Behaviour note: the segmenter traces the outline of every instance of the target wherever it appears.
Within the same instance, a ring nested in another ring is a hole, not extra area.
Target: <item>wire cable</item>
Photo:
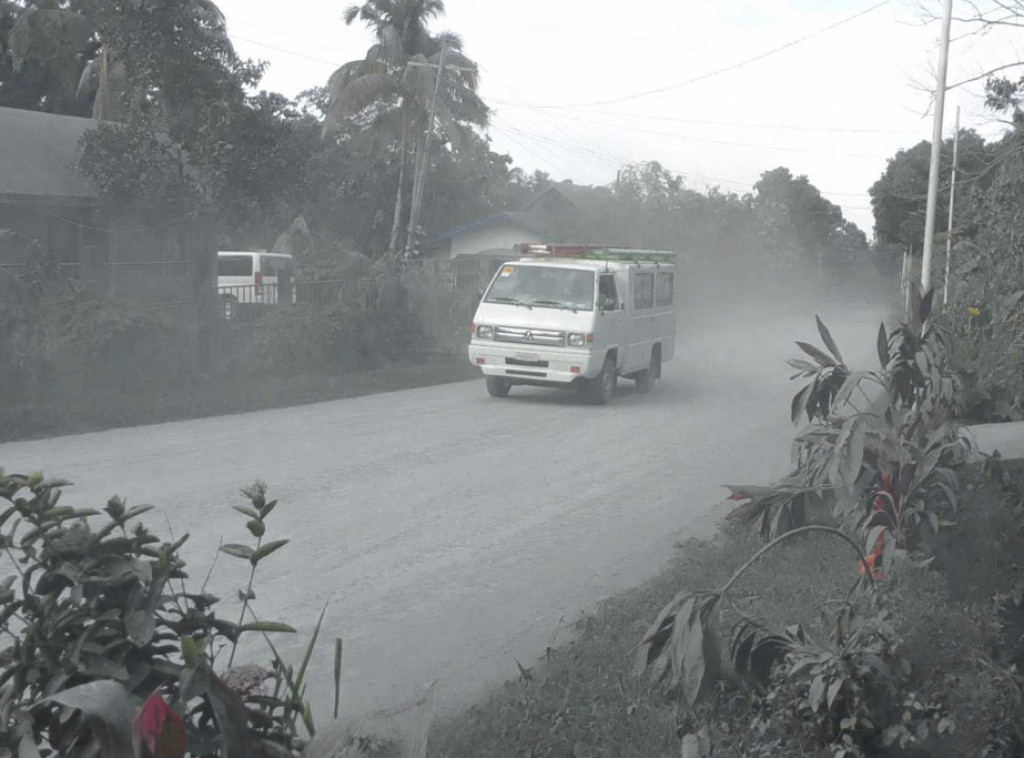
[[[776,54],[840,27],[871,13],[889,4],[893,0],[883,0],[866,9],[816,31],[754,56],[724,67],[710,71],[692,78],[666,86],[609,99],[572,104],[540,104],[516,103],[531,107],[549,109],[570,109],[605,105],[623,102],[666,92],[705,80],[746,66]]]

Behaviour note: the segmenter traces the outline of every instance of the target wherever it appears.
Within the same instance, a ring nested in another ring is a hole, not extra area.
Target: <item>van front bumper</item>
[[[555,384],[570,384],[582,378],[593,378],[601,371],[604,357],[586,349],[558,348],[540,346],[534,347],[521,344],[504,344],[486,340],[473,339],[468,348],[469,361],[482,371],[484,375],[503,377],[518,383]]]

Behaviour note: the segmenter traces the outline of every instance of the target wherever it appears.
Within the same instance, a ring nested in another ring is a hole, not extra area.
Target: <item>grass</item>
[[[468,380],[479,374],[462,356],[425,356],[416,361],[371,370],[332,374],[322,373],[292,376],[249,376],[225,375],[168,391],[145,393],[127,393],[99,389],[80,396],[59,397],[36,403],[23,402],[0,405],[0,442],[41,438],[67,434],[292,406]]]
[[[644,585],[612,598],[579,623],[573,642],[549,652],[545,661],[494,691],[484,702],[433,727],[429,752],[433,758],[572,756],[576,758],[648,758],[679,756],[682,737],[706,726],[717,758],[785,755],[828,756],[830,752],[787,745],[785,735],[762,734],[752,727],[761,707],[760,700],[727,676],[709,700],[692,709],[666,697],[662,688],[637,675],[631,652],[661,607],[681,590],[718,588],[762,543],[747,530],[728,529],[709,541],[691,541],[680,546],[678,557],[668,569]],[[974,470],[958,525],[937,542],[938,567],[903,569],[894,577],[891,598],[904,655],[914,663],[913,684],[917,697],[940,705],[958,726],[954,735],[930,739],[899,755],[958,756],[975,755],[990,742],[992,725],[1024,716],[1015,709],[1008,686],[986,664],[995,646],[991,598],[1014,584],[1011,559],[1024,553],[1020,519],[1014,516],[1019,498]],[[819,634],[818,608],[845,595],[856,577],[857,560],[847,544],[825,534],[800,536],[772,552],[735,586],[736,603],[774,627],[798,623]],[[720,628],[728,630],[729,612],[724,612]]]

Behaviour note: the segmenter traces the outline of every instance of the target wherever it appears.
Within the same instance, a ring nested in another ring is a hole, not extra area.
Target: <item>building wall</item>
[[[481,226],[458,235],[451,240],[450,258],[462,255],[472,255],[488,252],[508,252],[511,256],[514,244],[526,242],[540,242],[544,241],[540,236],[533,232],[528,231],[513,223],[505,221]]]

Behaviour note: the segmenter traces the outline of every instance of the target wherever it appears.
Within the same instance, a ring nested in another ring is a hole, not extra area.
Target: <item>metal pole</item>
[[[903,250],[900,286],[900,294],[901,302],[905,305],[906,303],[907,287],[909,276],[909,246]]]
[[[943,116],[952,12],[952,0],[944,0],[944,12],[935,97],[935,106],[931,155],[927,201],[921,281],[923,294],[927,292],[931,285],[932,248],[935,225],[942,141]]]
[[[958,158],[959,125],[960,119],[960,107],[958,106],[956,112],[952,165],[947,229],[943,305],[948,305],[951,265],[951,255],[953,231],[955,189],[956,181]]]
[[[418,222],[429,155],[429,148],[432,134],[434,129],[437,101],[445,71],[445,62],[447,51],[447,46],[443,46],[441,50],[434,90],[430,105],[427,121],[427,128],[423,145],[423,152],[414,181],[410,210],[410,216],[407,231],[405,256],[407,259],[414,249],[416,229]]]

